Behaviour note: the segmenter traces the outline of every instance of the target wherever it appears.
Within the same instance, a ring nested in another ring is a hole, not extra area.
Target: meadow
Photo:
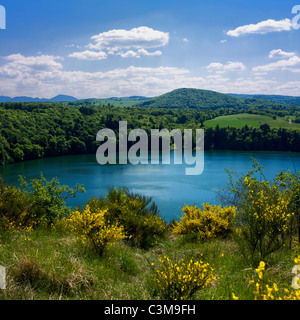
[[[127,189],[110,189],[106,197],[92,198],[84,206],[71,210],[65,203],[65,199],[85,190],[78,184],[75,189],[60,185],[57,179],[47,181],[43,176],[30,182],[21,179],[21,189],[0,183],[0,262],[6,269],[6,289],[0,291],[0,300],[205,300],[300,300],[299,279],[300,254],[299,185],[300,173],[280,172],[273,181],[264,180],[261,165],[253,160],[253,169],[234,180],[234,172],[229,173],[229,184],[220,195],[223,205],[197,204],[183,207],[181,217],[169,223],[160,218],[157,207],[150,197],[132,193]]]
[[[204,124],[207,127],[215,128],[217,125],[221,128],[231,127],[238,128],[242,128],[247,125],[254,128],[258,128],[264,124],[268,124],[272,128],[280,128],[296,130],[300,130],[300,124],[294,122],[294,116],[287,116],[283,117],[275,116],[275,118],[271,116],[254,114],[245,113],[236,114],[230,115],[220,116],[210,120],[205,121]],[[291,124],[289,123],[289,119],[291,119]]]

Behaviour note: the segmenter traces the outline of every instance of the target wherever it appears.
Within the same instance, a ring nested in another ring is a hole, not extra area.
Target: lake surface
[[[251,169],[251,155],[264,166],[264,172],[267,179],[273,178],[281,170],[300,170],[300,153],[258,152],[206,151],[204,157],[204,170],[202,174],[197,176],[189,176],[185,175],[186,164],[178,165],[171,164],[167,165],[110,165],[102,166],[97,163],[95,155],[83,155],[48,158],[8,165],[0,167],[0,173],[7,184],[18,185],[19,175],[25,176],[28,180],[38,177],[42,171],[47,180],[57,177],[61,183],[74,188],[77,183],[83,184],[86,190],[86,194],[79,194],[76,198],[69,201],[69,205],[74,206],[84,204],[86,200],[93,196],[104,196],[110,187],[128,187],[134,192],[138,192],[152,197],[159,207],[160,215],[168,221],[181,215],[181,208],[186,204],[193,205],[195,201],[199,206],[204,202],[217,203],[216,193],[226,186],[229,177],[223,168],[235,170],[239,173],[245,173]]]

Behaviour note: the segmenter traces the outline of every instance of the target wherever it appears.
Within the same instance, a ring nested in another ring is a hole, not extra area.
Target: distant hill
[[[0,96],[0,103],[3,102],[73,102],[79,100],[71,96],[63,95],[59,95],[55,97],[50,99],[42,98],[35,98],[24,96],[16,97],[12,98],[7,96]]]
[[[228,94],[231,96],[241,98],[249,98],[262,99],[278,103],[292,105],[296,106],[300,106],[300,97],[294,96],[274,95],[259,95],[239,94]]]
[[[71,96],[65,95],[58,95],[49,100],[53,102],[71,102],[78,101],[78,99]]]
[[[185,88],[177,89],[168,93],[162,95],[155,98],[144,101],[138,104],[142,107],[163,108],[190,108],[194,109],[205,108],[233,107],[235,107],[240,104],[240,99],[232,96],[212,91],[206,90],[195,89]]]
[[[243,108],[247,109],[251,107],[263,108],[266,107],[278,108],[280,109],[284,108],[288,104],[278,101],[273,101],[269,99],[256,98],[251,96],[225,94],[209,90],[194,89],[188,88],[181,88],[162,95],[136,104],[141,107],[160,108],[176,108],[183,109],[181,108],[202,109],[207,108],[216,109],[221,107],[228,108]],[[287,98],[285,102],[289,102]]]

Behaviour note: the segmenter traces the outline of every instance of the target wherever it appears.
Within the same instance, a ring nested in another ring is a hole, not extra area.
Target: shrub
[[[119,190],[115,188],[109,191],[106,197],[97,199],[95,198],[91,199],[88,203],[92,210],[107,210],[106,219],[111,222],[116,222],[123,226],[126,233],[129,237],[127,239],[131,245],[137,246],[146,249],[154,245],[159,237],[163,236],[166,230],[166,223],[159,217],[157,208],[150,197],[146,197],[138,194],[134,194],[123,188]]]
[[[289,172],[285,173],[281,171],[273,180],[267,180],[264,175],[262,166],[256,160],[252,160],[252,169],[244,175],[238,176],[236,172],[227,170],[229,177],[229,182],[227,186],[219,196],[223,204],[237,206],[237,213],[235,219],[235,237],[244,255],[256,264],[270,254],[278,250],[289,242],[291,244],[295,231],[296,220],[293,215],[299,211],[299,173],[293,175]]]
[[[101,257],[106,247],[114,245],[116,241],[126,238],[123,227],[118,225],[117,223],[113,224],[109,224],[105,219],[105,216],[108,210],[103,210],[91,211],[88,204],[82,212],[78,211],[73,211],[69,218],[65,219],[66,227],[69,228],[72,233],[75,234],[84,246],[95,249]]]
[[[286,234],[289,228],[291,216],[288,212],[288,208],[289,202],[281,193],[277,185],[267,181],[259,181],[255,178],[251,177],[245,177],[243,185],[245,190],[243,197],[239,204],[239,209],[236,218],[236,238],[242,249],[245,254],[250,254],[251,258],[257,261],[257,259],[264,259],[266,256],[279,249],[284,245],[287,239]]]
[[[220,206],[207,204],[203,204],[203,209],[201,209],[195,205],[193,206],[185,206],[182,210],[184,214],[180,221],[175,223],[173,230],[174,234],[197,234],[199,240],[205,240],[221,236],[225,237],[232,231],[231,226],[231,221],[235,214],[235,207],[227,207],[223,208]]]
[[[209,285],[215,278],[213,274],[213,270],[209,263],[205,263],[201,260],[195,259],[183,259],[178,262],[173,262],[166,256],[159,259],[159,263],[155,267],[153,263],[155,292],[162,300],[184,300],[191,299],[197,291]]]
[[[49,181],[48,182],[42,173],[39,178],[31,180],[29,184],[23,177],[20,177],[20,181],[22,189],[22,192],[32,199],[33,204],[31,211],[37,216],[44,221],[49,226],[53,224],[57,218],[65,216],[70,214],[70,208],[66,206],[66,200],[74,197],[80,192],[86,192],[82,185],[77,184],[75,190],[65,185],[61,185],[57,178],[54,178]]]
[[[31,231],[38,222],[37,218],[32,212],[32,199],[19,189],[15,187],[11,186],[6,186],[1,179],[0,182],[0,226],[4,231],[8,231],[13,232],[22,230],[27,231]]]

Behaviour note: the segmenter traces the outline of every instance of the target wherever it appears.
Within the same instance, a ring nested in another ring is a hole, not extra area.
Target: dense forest
[[[261,125],[259,129],[248,126],[239,129],[230,127],[224,128],[207,128],[202,124],[207,120],[226,115],[244,112],[267,115],[271,117],[294,114],[298,116],[297,109],[277,109],[248,107],[242,108],[192,109],[155,108],[131,107],[94,106],[83,104],[73,105],[53,103],[1,103],[0,108],[0,163],[5,164],[38,158],[74,154],[95,153],[99,145],[96,141],[96,133],[103,128],[110,128],[118,132],[119,121],[128,121],[128,130],[140,128],[146,130],[150,136],[151,129],[192,129],[205,128],[205,148],[219,150],[225,149],[230,150],[259,150],[300,151],[300,130],[275,129],[266,124]]]

